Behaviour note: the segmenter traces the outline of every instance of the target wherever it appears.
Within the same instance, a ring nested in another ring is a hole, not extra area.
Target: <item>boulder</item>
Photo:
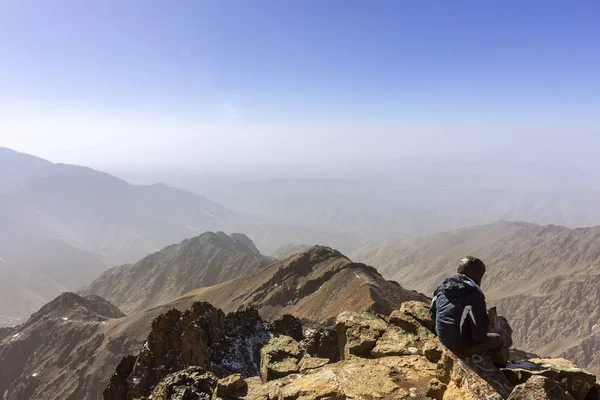
[[[434,323],[430,316],[429,311],[429,304],[423,302],[415,301],[407,301],[401,304],[400,312],[410,316],[420,323],[424,327],[433,332],[435,328]]]
[[[422,355],[426,353],[430,361],[436,362],[440,359],[443,348],[430,329],[434,325],[429,316],[429,312],[425,303],[414,301],[403,303],[400,310],[393,311],[389,318],[389,324],[384,333],[377,341],[375,346],[370,353],[372,357],[376,358],[389,356]]]
[[[213,392],[217,384],[217,379],[215,375],[206,371],[199,367],[189,367],[181,371],[168,375],[160,381],[152,393],[151,398],[154,400],[210,400]]]
[[[366,312],[359,313],[353,312],[343,312],[336,318],[336,327],[340,350],[341,359],[348,359],[352,356],[368,357],[371,351],[375,346],[377,341],[383,334],[387,327],[387,323],[382,319],[370,313]]]
[[[305,338],[302,343],[306,353],[314,357],[323,358],[327,358],[332,362],[336,362],[340,360],[340,349],[337,332],[334,328],[325,328],[321,327],[316,329],[307,329],[305,333]]]
[[[375,347],[370,351],[370,355],[375,358],[394,356],[415,355],[419,353],[419,349],[418,336],[408,333],[403,329],[396,326],[390,325],[381,337],[377,341]]]
[[[505,399],[512,392],[514,385],[504,376],[500,370],[493,365],[492,361],[489,357],[476,354],[467,357],[459,358],[446,348],[438,365],[437,378],[448,386],[442,399],[481,400],[479,399],[494,400],[498,400]]]
[[[247,394],[248,389],[248,385],[247,383],[240,374],[234,374],[227,377],[218,380],[216,389],[215,396],[219,398],[236,397],[242,396]]]
[[[261,360],[260,369],[260,374],[262,382],[266,382],[275,379],[280,378],[299,371],[299,362],[301,355],[300,347],[298,342],[289,336],[281,335],[282,336],[272,338],[260,351]]]
[[[569,394],[556,382],[548,378],[541,376],[532,376],[524,383],[517,385],[507,400],[573,400],[573,397]]]
[[[562,388],[568,392],[575,400],[585,400],[587,395],[593,388],[596,381],[596,377],[590,373],[582,369],[578,368],[570,362],[564,359],[548,359],[538,358],[515,364],[509,364],[503,371],[505,375],[514,385],[518,385],[527,381],[533,376],[544,376],[560,384]]]

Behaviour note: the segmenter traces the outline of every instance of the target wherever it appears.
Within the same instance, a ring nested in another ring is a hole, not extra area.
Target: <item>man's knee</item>
[[[502,336],[496,333],[488,333],[487,336],[486,340],[484,341],[484,345],[487,350],[495,350],[500,349],[503,345],[504,342]]]

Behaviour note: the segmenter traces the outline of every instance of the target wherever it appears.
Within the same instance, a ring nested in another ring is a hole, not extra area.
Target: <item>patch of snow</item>
[[[594,324],[592,327],[592,331],[593,331],[600,325],[598,324]]]
[[[106,321],[102,321],[102,324],[106,324]]]
[[[62,320],[67,321],[68,319],[68,317],[63,317]]]
[[[34,373],[30,376],[35,377],[39,376],[38,375],[38,373]]]
[[[12,338],[17,338],[20,334],[21,333],[17,333],[13,335]]]
[[[6,400],[8,395],[8,390],[5,390],[3,395],[3,399]]]
[[[355,273],[356,278],[360,279],[360,277],[355,271],[354,275]]]

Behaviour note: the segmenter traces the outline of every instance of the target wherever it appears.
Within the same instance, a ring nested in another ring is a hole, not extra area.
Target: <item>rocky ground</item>
[[[334,329],[301,329],[299,321],[292,317],[270,324],[263,322],[256,311],[250,310],[226,315],[206,303],[196,303],[191,310],[182,313],[174,310],[155,318],[151,332],[138,356],[125,356],[104,392],[104,400],[138,399],[287,400],[397,399],[534,400],[591,400],[600,398],[595,376],[563,359],[517,359],[527,355],[523,352],[512,352],[513,361],[504,368],[497,368],[486,354],[475,354],[462,358],[457,357],[442,346],[432,332],[432,322],[429,318],[427,304],[410,300],[389,315],[379,315],[367,312],[344,312],[337,317]]]

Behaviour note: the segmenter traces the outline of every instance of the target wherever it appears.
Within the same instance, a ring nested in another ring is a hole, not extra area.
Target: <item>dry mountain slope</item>
[[[458,259],[468,254],[476,255],[484,260],[489,269],[482,284],[490,305],[497,305],[500,312],[508,317],[514,327],[515,345],[540,354],[557,355],[580,342],[592,333],[592,327],[600,321],[600,227],[573,229],[556,226],[540,226],[532,224],[511,222],[501,222],[367,248],[353,255],[355,259],[377,265],[384,276],[399,280],[408,285],[429,294],[445,276],[455,272]],[[596,365],[588,351],[582,350],[578,352],[571,349],[569,354],[580,354],[573,359],[580,365],[600,370],[600,363]]]
[[[287,313],[308,321],[331,322],[341,312],[347,310],[367,310],[383,313],[389,313],[403,302],[409,300],[428,300],[425,296],[414,291],[402,288],[399,284],[385,280],[375,268],[359,263],[355,263],[337,251],[327,247],[315,246],[261,270],[251,275],[211,287],[201,288],[187,294],[173,303],[179,307],[186,308],[196,301],[207,301],[228,312],[244,307],[253,307],[258,309],[262,317],[268,320],[279,318]]]
[[[0,165],[6,169],[0,176],[0,214],[8,215],[20,226],[26,226],[37,233],[60,238],[73,246],[105,256],[114,264],[134,261],[169,244],[208,230],[225,229],[231,221],[239,217],[222,205],[195,194],[160,184],[148,186],[130,184],[111,175],[88,168],[64,164],[56,164],[4,148],[0,148]]]
[[[242,234],[233,234],[229,236],[222,232],[215,233],[207,232],[199,236],[185,240],[178,244],[172,245],[146,257],[134,265],[126,265],[113,268],[103,274],[80,293],[84,295],[96,294],[105,298],[127,313],[154,307],[170,301],[194,289],[204,286],[210,286],[245,275],[250,274],[271,263],[271,259],[262,256],[248,237]]]
[[[208,299],[216,306],[228,311],[247,306],[260,306],[263,317],[268,319],[280,317],[285,313],[294,312],[308,321],[330,321],[339,310],[389,312],[406,300],[424,300],[424,296],[384,280],[374,268],[352,262],[335,250],[323,247],[315,247],[279,263],[267,267],[250,276],[212,287],[191,292],[171,303],[116,319],[79,322],[65,309],[53,314],[68,316],[68,320],[52,318],[33,318],[27,323],[12,330],[0,343],[0,365],[10,371],[11,376],[0,374],[0,394],[6,390],[9,399],[100,399],[102,391],[122,357],[139,349],[149,332],[152,319],[172,308],[186,310],[197,300]]]
[[[27,316],[62,292],[75,290],[88,283],[104,271],[107,267],[107,262],[97,255],[74,247],[58,239],[37,234],[21,226],[5,215],[0,215],[0,316],[14,317]],[[13,318],[4,318],[9,323]]]

